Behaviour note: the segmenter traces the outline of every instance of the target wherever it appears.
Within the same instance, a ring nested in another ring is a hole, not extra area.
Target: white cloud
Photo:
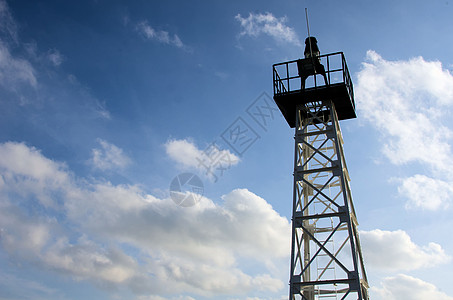
[[[52,49],[47,52],[47,59],[55,66],[60,66],[64,59],[60,52],[56,49]]]
[[[401,230],[393,231],[384,231],[377,229],[370,231],[361,231],[360,234],[366,264],[371,268],[389,271],[413,270],[427,267],[431,267],[449,262],[452,259],[445,252],[439,244],[431,242],[426,246],[420,246],[414,243],[406,232]]]
[[[136,186],[101,183],[75,177],[63,164],[55,162],[45,157],[37,150],[20,143],[0,143],[0,240],[2,248],[12,259],[35,264],[81,280],[89,280],[108,283],[115,286],[127,286],[138,294],[147,293],[158,295],[162,293],[174,294],[187,292],[202,295],[210,295],[214,293],[235,294],[260,290],[274,292],[284,288],[283,281],[267,267],[279,261],[287,262],[290,243],[290,225],[287,219],[281,216],[262,198],[245,189],[235,190],[225,195],[219,205],[204,197],[195,207],[181,208],[168,199],[160,199],[145,193]],[[251,275],[237,263],[243,259],[260,266]],[[123,245],[137,250],[138,256],[132,257],[122,250]],[[39,199],[45,195],[44,205]],[[69,228],[64,224],[72,224]]]
[[[420,300],[432,299],[441,300],[453,300],[453,297],[449,296],[442,292],[434,285],[417,278],[402,274],[400,274],[393,277],[388,277],[383,280],[380,287],[372,287],[370,291],[373,299],[380,300],[403,300],[401,299]]]
[[[441,63],[437,61],[432,62],[426,61],[421,57],[414,58],[407,61],[387,61],[373,51],[367,51],[367,59],[358,75],[356,90],[357,107],[360,113],[370,124],[378,129],[382,136],[383,146],[382,151],[392,164],[401,165],[412,163],[418,163],[428,167],[432,174],[432,179],[424,178],[417,176],[400,180],[406,184],[399,188],[400,192],[405,191],[410,187],[415,189],[406,194],[410,198],[407,206],[414,206],[431,209],[444,207],[450,196],[450,190],[444,191],[442,196],[435,197],[425,205],[420,205],[421,187],[415,187],[415,183],[428,183],[428,188],[436,186],[440,188],[444,186],[438,178],[451,183],[453,179],[453,157],[451,149],[451,141],[453,133],[444,120],[449,120],[449,111],[453,104],[453,77],[448,70],[443,69]],[[428,196],[425,190],[422,196]]]
[[[203,154],[203,151],[198,149],[196,145],[192,142],[186,139],[181,140],[169,140],[165,145],[166,152],[168,156],[176,162],[181,164],[185,167],[198,167],[200,163],[199,162]]]
[[[16,259],[36,263],[47,269],[54,270],[78,279],[85,279],[113,283],[122,283],[133,277],[138,276],[136,263],[132,258],[113,248],[105,249],[98,244],[92,242],[83,237],[74,242],[69,242],[67,237],[59,235],[55,229],[62,230],[55,220],[35,219],[17,213],[11,205],[1,214],[2,220],[0,224],[2,231],[1,246]]]
[[[122,149],[102,139],[98,139],[99,145],[100,143],[101,148],[96,148],[92,149],[92,155],[91,162],[94,167],[101,170],[106,170],[119,169],[127,167],[131,162],[130,158],[124,154]]]
[[[0,0],[0,32],[5,34],[0,41],[0,83],[4,88],[13,89],[18,88],[18,84],[25,83],[35,88],[37,84],[36,73],[33,67],[27,60],[20,58],[16,58],[12,56],[9,49],[7,40],[11,40],[15,43],[17,43],[17,24],[12,16],[6,1]]]
[[[272,297],[268,297],[264,298],[260,297],[254,297],[236,298],[229,298],[229,300],[287,300],[288,296],[286,295],[280,295],[282,296]]]
[[[167,298],[159,296],[152,295],[150,296],[139,296],[138,299],[141,300],[197,300],[189,296],[181,296],[169,298]]]
[[[167,44],[175,46],[179,48],[185,48],[185,46],[177,34],[172,35],[168,32],[163,30],[157,30],[150,26],[147,21],[142,21],[137,24],[136,29],[138,32],[146,38],[151,40],[155,40],[161,43]]]
[[[229,167],[235,165],[239,162],[239,157],[228,150],[222,150],[216,145],[211,145],[204,150],[199,149],[193,142],[187,139],[180,140],[169,140],[165,145],[166,152],[168,156],[184,168],[197,168],[206,173],[206,166],[213,168],[214,171],[217,165],[210,165],[211,160],[216,163],[222,162]]]
[[[277,18],[268,12],[266,13],[259,13],[257,14],[253,13],[249,13],[249,16],[245,18],[239,14],[234,17],[240,23],[242,30],[240,34],[242,36],[246,35],[249,36],[256,37],[262,34],[268,35],[280,42],[284,42],[300,46],[300,42],[293,28],[289,27],[285,24],[287,21],[286,17],[281,18]]]
[[[10,53],[9,49],[0,41],[0,83],[4,88],[8,88],[12,89],[17,88],[17,84],[26,83],[32,87],[36,87],[37,81],[34,68],[32,66],[27,60],[13,57]]]
[[[25,43],[20,40],[17,33],[17,25],[5,1],[0,0],[0,92],[5,102],[16,100],[16,104],[33,106],[37,109],[32,113],[39,114],[32,118],[25,114],[23,118],[46,120],[45,125],[63,130],[63,123],[73,125],[75,118],[79,125],[92,120],[92,113],[104,119],[110,119],[110,114],[105,107],[105,103],[94,97],[89,88],[78,83],[73,75],[60,77],[48,70],[49,63],[56,67],[64,61],[64,56],[56,49],[51,49],[46,52],[38,52],[38,46],[35,42]],[[58,126],[53,126],[48,123],[55,120],[58,122]],[[63,114],[65,118],[65,122],[56,119]],[[52,131],[39,123],[33,125],[45,127],[40,129]],[[15,54],[17,52],[22,53],[21,57]],[[47,112],[45,116],[39,115],[43,112]]]
[[[422,175],[417,174],[411,177],[402,179],[402,184],[398,187],[398,191],[401,196],[408,198],[406,205],[407,208],[420,208],[428,210],[432,210],[445,209],[450,205],[453,194],[453,187],[451,183],[440,179],[435,179]]]
[[[367,61],[358,75],[358,83],[356,89],[357,106],[363,116],[379,129],[384,136],[384,152],[393,163],[402,164],[414,161],[422,162],[439,170],[449,169],[453,163],[450,157],[451,151],[449,140],[452,135],[451,130],[442,124],[441,119],[445,105],[453,105],[453,77],[447,70],[443,70],[440,62],[427,62],[420,57],[405,61],[386,61],[373,51],[367,51]]]
[[[40,262],[47,267],[73,276],[79,279],[93,279],[116,284],[121,283],[138,276],[138,272],[135,260],[117,249],[104,249],[94,242],[87,240],[83,237],[71,244],[66,237],[60,238],[48,246],[40,255]]]
[[[12,16],[7,3],[5,0],[0,0],[0,32],[4,32],[10,38],[15,42],[17,42],[17,25]]]
[[[32,195],[39,201],[40,205],[47,207],[55,207],[58,205],[53,201],[51,193],[63,189],[68,185],[70,174],[66,173],[64,164],[54,162],[46,158],[37,149],[21,144],[8,142],[1,145],[0,150],[0,167],[2,171],[2,175],[0,178],[0,189],[15,191],[17,195],[26,198]],[[20,181],[14,180],[15,177],[20,177]]]

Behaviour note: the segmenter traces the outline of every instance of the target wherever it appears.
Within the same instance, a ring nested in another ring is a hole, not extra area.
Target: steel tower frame
[[[325,83],[318,86],[316,69],[312,69],[312,82],[306,85],[306,68],[313,64],[313,59],[302,59],[274,64],[274,99],[289,125],[295,129],[295,140],[293,194],[292,233],[289,300],[318,300],[323,299],[368,300],[368,283],[359,239],[358,224],[351,193],[349,173],[347,169],[339,120],[356,118],[352,81],[342,52],[328,54],[316,56],[323,68]]]
[[[326,298],[335,299],[368,299],[367,290],[368,286],[359,239],[357,228],[358,223],[353,205],[348,173],[343,148],[343,140],[335,107],[331,100],[306,103],[297,107],[295,135],[294,179],[292,229],[291,273],[290,282],[290,300],[305,299],[309,300]]]

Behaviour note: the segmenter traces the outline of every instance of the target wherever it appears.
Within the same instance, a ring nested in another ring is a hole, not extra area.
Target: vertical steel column
[[[292,240],[290,290],[290,300],[301,299],[305,300],[326,299],[353,299],[364,300],[368,299],[367,290],[368,286],[363,261],[357,227],[357,220],[355,215],[349,183],[349,177],[342,147],[343,141],[333,101],[324,101],[312,102],[299,106],[296,110],[294,174],[292,229]]]

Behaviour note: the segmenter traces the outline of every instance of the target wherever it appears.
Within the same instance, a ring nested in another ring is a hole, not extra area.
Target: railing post
[[[345,68],[345,61],[343,53],[341,54],[342,60],[342,66],[343,78],[343,82],[346,83]]]
[[[288,91],[292,90],[290,88],[289,76],[290,78],[289,73],[289,66],[288,68],[289,63],[287,61],[286,65],[286,69],[287,77],[286,75],[287,81],[287,85]]]
[[[330,86],[331,81],[330,74],[330,63],[329,56],[326,56],[327,60],[327,69],[328,83]]]
[[[273,86],[274,96],[276,93],[276,78],[275,73],[276,71],[274,66],[273,68]]]

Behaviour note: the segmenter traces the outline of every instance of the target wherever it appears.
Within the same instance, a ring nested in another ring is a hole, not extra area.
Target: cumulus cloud
[[[137,275],[137,267],[134,259],[113,248],[105,249],[82,236],[75,242],[70,242],[68,238],[58,233],[62,229],[54,219],[47,219],[43,217],[30,217],[25,215],[11,204],[2,203],[2,208],[0,224],[2,231],[0,242],[4,250],[12,255],[17,259],[34,263],[46,268],[71,276],[77,279],[86,279],[96,281],[114,283],[122,283]]]
[[[431,242],[426,246],[420,246],[414,243],[406,232],[401,230],[393,231],[385,231],[377,229],[370,231],[361,231],[360,234],[364,255],[367,265],[372,268],[388,271],[394,271],[413,270],[427,267],[431,267],[449,262],[452,259],[445,252],[439,244]]]
[[[18,261],[30,262],[80,280],[88,280],[108,283],[115,286],[127,286],[137,294],[149,293],[155,295],[182,293],[186,292],[204,295],[215,293],[234,294],[258,290],[274,292],[284,288],[282,280],[269,269],[272,264],[281,260],[287,261],[290,243],[290,225],[287,219],[279,215],[264,199],[245,189],[235,190],[223,196],[219,204],[204,197],[195,207],[181,208],[168,199],[160,199],[146,193],[136,186],[96,182],[77,177],[69,171],[65,165],[48,159],[39,151],[22,143],[0,143],[0,244],[9,257]],[[243,259],[261,266],[250,275],[237,262]],[[132,256],[122,249],[125,244],[128,249],[136,249],[137,256]]]
[[[179,48],[184,48],[185,46],[177,34],[170,34],[169,32],[162,30],[157,30],[150,26],[147,21],[141,21],[143,22],[139,22],[136,26],[136,30],[143,36],[147,39],[157,41],[161,43],[175,46]]]
[[[385,60],[373,51],[367,51],[367,59],[358,75],[358,83],[356,89],[358,110],[389,139],[384,140],[384,153],[394,164],[403,164],[414,161],[423,163],[440,170],[448,170],[452,164],[450,157],[451,148],[448,142],[452,135],[451,130],[439,122],[446,105],[453,105],[453,77],[448,70],[443,70],[440,62],[427,62],[420,57],[405,61],[399,61],[393,62]]]
[[[241,36],[247,36],[256,37],[262,34],[267,35],[280,42],[284,42],[300,46],[300,42],[293,28],[286,25],[287,17],[277,18],[271,13],[267,12],[268,13],[249,13],[249,17],[243,17],[239,14],[234,17],[240,23],[242,31],[240,33]]]
[[[45,157],[35,148],[29,147],[22,143],[16,143],[8,142],[1,145],[0,150],[0,164],[2,172],[0,179],[0,186],[4,191],[9,190],[16,191],[17,195],[24,199],[31,195],[43,206],[48,208],[55,207],[56,204],[51,197],[51,190],[56,191],[66,187],[69,181],[68,174],[65,170],[64,164],[54,162]],[[20,181],[13,180],[16,177],[21,177]]]
[[[417,174],[411,177],[405,178],[401,180],[401,184],[398,188],[399,193],[402,197],[406,197],[410,200],[406,204],[406,208],[420,208],[433,211],[446,208],[450,205],[453,194],[453,187],[451,183],[440,179],[435,179],[422,175]]]
[[[453,298],[440,291],[435,285],[414,277],[402,274],[399,275],[385,278],[381,283],[381,287],[372,287],[371,292],[373,299],[382,300],[398,300],[402,299],[421,300],[431,299],[442,300],[453,300]]]
[[[94,167],[101,170],[105,170],[120,169],[124,168],[130,164],[132,160],[128,156],[124,154],[122,149],[102,139],[98,139],[99,145],[100,143],[101,148],[96,148],[92,149],[92,153],[91,162]]]
[[[387,61],[374,51],[368,51],[366,61],[358,75],[356,90],[357,107],[360,113],[370,124],[378,129],[381,134],[383,143],[382,151],[392,164],[399,165],[406,165],[410,163],[418,163],[429,168],[432,174],[428,177],[423,178],[419,175],[408,178],[400,178],[403,185],[399,188],[400,192],[407,191],[408,187],[416,189],[404,195],[409,198],[407,207],[416,207],[434,209],[445,207],[446,203],[451,197],[451,189],[445,190],[438,196],[426,201],[426,205],[421,205],[421,197],[427,196],[420,186],[415,188],[415,184],[428,184],[428,188],[436,186],[443,188],[444,184],[440,178],[447,179],[450,184],[453,180],[453,163],[451,145],[452,132],[445,120],[449,120],[448,113],[453,104],[453,77],[448,70],[443,69],[442,64],[437,61],[426,61],[421,57],[413,58],[406,61]]]
[[[206,172],[207,168],[213,168],[213,172],[217,166],[215,165],[223,162],[224,165],[228,165],[228,167],[235,165],[239,162],[239,158],[233,153],[228,150],[222,150],[217,145],[213,144],[208,147],[204,150],[199,149],[193,142],[187,139],[175,140],[169,140],[165,145],[166,152],[168,156],[183,167],[186,168],[195,168],[200,170]]]

